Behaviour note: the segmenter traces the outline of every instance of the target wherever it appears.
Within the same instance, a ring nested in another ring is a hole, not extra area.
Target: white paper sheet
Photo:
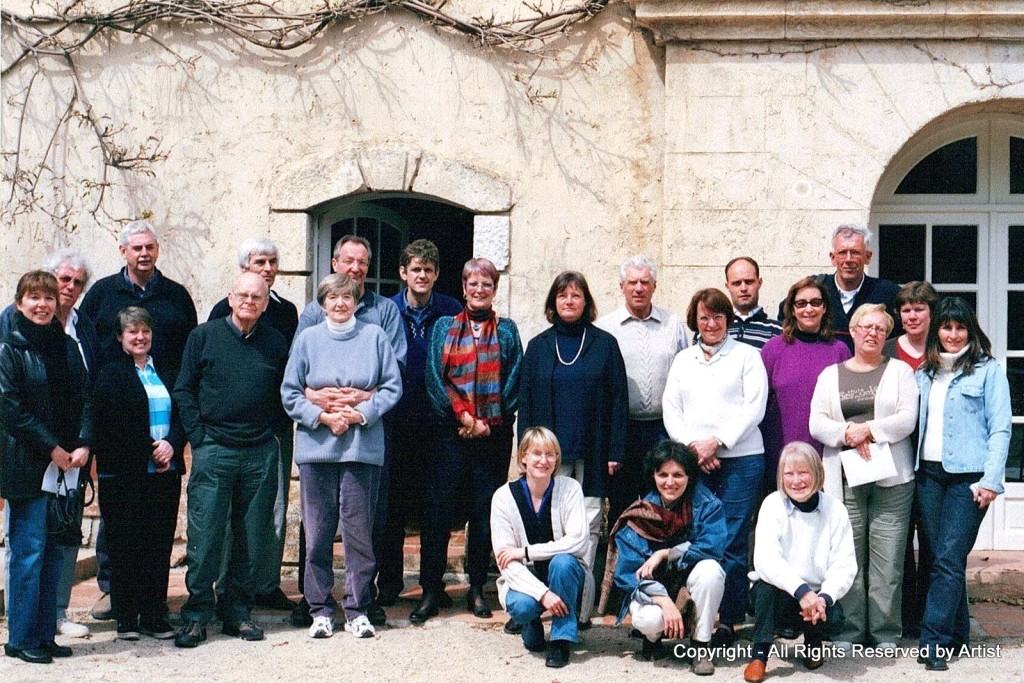
[[[897,474],[892,454],[888,443],[874,444],[869,444],[870,460],[864,460],[855,448],[840,452],[842,467],[848,484],[852,487],[885,479]]]
[[[55,463],[51,462],[45,472],[41,488],[43,492],[57,493],[58,483],[59,469]],[[67,491],[77,487],[80,468],[74,467],[67,470],[64,478]],[[61,494],[66,493],[65,489],[61,488]]]

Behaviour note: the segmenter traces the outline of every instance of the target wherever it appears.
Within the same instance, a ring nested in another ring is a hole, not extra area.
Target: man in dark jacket
[[[94,322],[100,343],[100,365],[117,358],[122,352],[116,337],[116,322],[119,311],[128,306],[138,306],[148,310],[154,321],[152,355],[156,365],[168,371],[171,382],[176,379],[186,340],[197,323],[195,304],[187,290],[180,284],[165,276],[156,266],[159,255],[159,245],[154,227],[148,221],[133,221],[121,231],[119,250],[127,264],[119,272],[98,280],[84,297],[81,310]]]
[[[227,318],[212,320],[196,328],[188,338],[173,395],[192,448],[192,465],[188,485],[188,569],[185,582],[190,596],[181,611],[184,623],[174,642],[178,647],[194,647],[206,639],[205,625],[216,615],[214,585],[219,575],[228,520],[232,530],[232,546],[222,613],[224,620],[222,633],[248,640],[263,640],[263,631],[250,619],[254,598],[253,549],[267,546],[267,538],[273,535],[273,506],[277,488],[278,441],[275,435],[286,418],[280,399],[280,389],[289,350],[284,337],[270,325],[258,323],[269,298],[269,288],[259,275],[247,272],[239,276],[228,298],[233,313]]]
[[[834,229],[830,258],[836,269],[834,273],[826,273],[815,276],[828,292],[836,337],[840,339],[853,351],[853,341],[849,329],[849,317],[862,303],[884,304],[896,323],[890,337],[902,334],[899,315],[895,309],[895,297],[900,288],[897,284],[885,279],[874,278],[865,274],[865,270],[873,255],[869,247],[872,232],[862,226],[843,224]],[[782,302],[779,303],[778,320],[783,320]]]

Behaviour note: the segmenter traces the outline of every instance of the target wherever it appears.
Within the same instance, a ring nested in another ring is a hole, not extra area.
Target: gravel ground
[[[358,640],[340,629],[331,639],[315,640],[283,623],[267,625],[267,640],[251,644],[221,635],[215,624],[209,631],[209,640],[194,650],[176,649],[171,642],[145,638],[135,643],[115,641],[113,622],[90,622],[93,633],[86,639],[59,639],[75,649],[75,656],[49,665],[31,665],[9,658],[0,658],[0,681],[301,681],[306,680],[500,682],[548,681],[623,682],[626,678],[639,681],[692,675],[686,662],[670,657],[653,663],[638,660],[634,653],[639,641],[629,639],[622,629],[598,626],[583,634],[567,669],[545,669],[543,656],[525,652],[518,638],[504,634],[499,624],[475,625],[457,620],[435,619],[422,627],[409,627],[407,622],[393,621],[373,639]],[[834,659],[814,673],[805,671],[797,659],[770,659],[767,681],[777,679],[792,683],[827,680],[899,680],[903,683],[947,681],[1024,681],[1024,646],[1019,639],[987,639],[976,644],[987,648],[986,656],[956,659],[945,674],[928,672],[911,657],[888,659]],[[719,657],[715,678],[741,681],[746,653],[734,661]],[[0,641],[6,641],[6,622],[0,622]]]

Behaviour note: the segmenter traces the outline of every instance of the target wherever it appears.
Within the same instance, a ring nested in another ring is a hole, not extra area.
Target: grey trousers
[[[376,568],[372,542],[372,532],[380,479],[381,467],[365,463],[347,462],[343,463],[313,463],[299,465],[302,514],[307,549],[304,588],[304,595],[310,606],[310,615],[333,617],[337,604],[332,595],[334,584],[333,559],[333,540],[340,521],[345,555],[345,594],[343,606],[347,621],[365,614],[373,599],[371,585]]]

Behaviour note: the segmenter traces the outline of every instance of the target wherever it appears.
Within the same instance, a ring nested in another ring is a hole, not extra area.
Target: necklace
[[[586,337],[586,328],[584,328],[579,348],[575,356],[571,361],[567,362],[562,358],[558,346],[557,333],[555,338],[556,355],[558,360],[562,365],[571,366],[577,362],[582,352]]]

